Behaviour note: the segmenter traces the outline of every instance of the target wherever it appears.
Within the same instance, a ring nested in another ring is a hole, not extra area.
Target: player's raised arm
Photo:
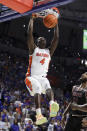
[[[76,104],[72,103],[71,106],[72,110],[78,110],[83,112],[87,112],[87,104],[81,105]]]
[[[54,29],[54,37],[49,48],[50,52],[51,57],[52,56],[54,52],[57,47],[59,39],[59,32],[58,23]]]
[[[29,22],[27,34],[28,36],[28,42],[27,40],[29,50],[29,54],[32,54],[36,46],[34,42],[33,33],[33,21],[34,21],[32,17],[31,17]]]

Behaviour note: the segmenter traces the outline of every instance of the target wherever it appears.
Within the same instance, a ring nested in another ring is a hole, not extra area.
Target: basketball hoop
[[[32,15],[33,17],[40,18],[45,18],[48,14],[52,14],[56,16],[58,19],[59,17],[59,11],[56,7],[55,8],[47,9],[40,12],[34,13]],[[54,9],[56,8],[56,10]]]
[[[5,9],[1,11],[0,19],[0,23],[3,22],[14,19],[25,16],[28,16],[33,13],[36,13],[41,12],[37,15],[42,18],[43,17],[45,16],[47,12],[45,11],[41,11],[44,10],[49,9],[53,7],[58,7],[62,5],[66,5],[67,4],[76,1],[74,0],[34,0],[38,2],[38,5],[35,6],[33,5],[33,9],[32,7],[31,5],[31,7],[32,9],[30,10],[29,11],[22,14],[19,13],[13,10],[11,10],[11,9],[6,7],[6,9],[10,10],[8,11],[5,10]],[[24,4],[24,1],[30,2],[31,1],[33,0],[30,0],[0,0],[0,3],[4,3],[2,4],[5,5],[4,2],[8,2],[9,1],[10,4],[14,2],[12,1],[22,1]],[[15,8],[17,8],[19,11],[19,6],[16,6],[16,4],[14,4]],[[23,9],[20,11],[24,12],[24,6]],[[33,3],[33,4],[36,2],[33,1]],[[26,8],[25,7],[26,10],[25,11],[28,9]],[[26,4],[29,5],[30,6],[30,4]]]

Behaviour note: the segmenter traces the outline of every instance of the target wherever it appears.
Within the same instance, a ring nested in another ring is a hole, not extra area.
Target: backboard
[[[7,7],[2,5],[1,10],[0,18],[0,22],[3,22],[14,19],[24,16],[26,16],[33,13],[42,11],[43,10],[53,7],[58,7],[72,2],[76,0],[34,0],[33,5],[33,6],[32,10],[29,11],[25,13],[21,14]]]

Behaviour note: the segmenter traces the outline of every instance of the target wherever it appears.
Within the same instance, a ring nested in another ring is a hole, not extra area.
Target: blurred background
[[[60,104],[60,110],[58,114],[57,118],[53,119],[48,125],[46,130],[46,126],[40,127],[35,126],[34,121],[35,123],[35,107],[34,102],[32,98],[26,88],[24,81],[26,72],[27,72],[28,64],[29,53],[27,45],[27,33],[28,23],[30,18],[30,14],[29,16],[25,16],[12,20],[0,23],[0,127],[1,129],[5,127],[4,131],[5,130],[17,131],[20,130],[32,131],[34,130],[36,131],[41,130],[41,131],[45,130],[52,131],[48,129],[51,124],[52,126],[51,127],[53,130],[57,131],[61,131],[63,130],[61,126],[61,117],[64,110],[64,109],[70,100],[71,96],[72,87],[77,83],[77,81],[81,75],[83,73],[87,71],[87,1],[85,0],[84,1],[84,2],[81,0],[77,0],[72,3],[62,6],[64,5],[57,7],[60,11],[60,18],[58,19],[59,31],[59,43],[57,48],[52,58],[49,69],[48,76],[47,76],[51,84],[53,90],[55,94],[55,100],[57,100]],[[53,33],[54,29],[49,29],[44,26],[41,18],[39,18],[34,20],[34,29],[33,34],[35,41],[39,36],[43,36],[46,38],[47,42],[47,47],[49,46],[51,41],[53,37]],[[49,113],[48,110],[49,104],[44,95],[42,98],[42,103],[43,109],[42,107],[43,114],[47,116],[47,118]],[[12,11],[7,8],[7,7],[0,5],[0,18],[4,15]],[[46,107],[45,109],[44,104],[45,102]],[[55,125],[55,129],[54,130],[54,124]]]

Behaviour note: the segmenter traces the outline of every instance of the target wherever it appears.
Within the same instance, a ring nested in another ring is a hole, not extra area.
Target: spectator
[[[11,125],[10,131],[20,131],[20,130],[17,119],[15,119],[14,122],[15,123]]]

